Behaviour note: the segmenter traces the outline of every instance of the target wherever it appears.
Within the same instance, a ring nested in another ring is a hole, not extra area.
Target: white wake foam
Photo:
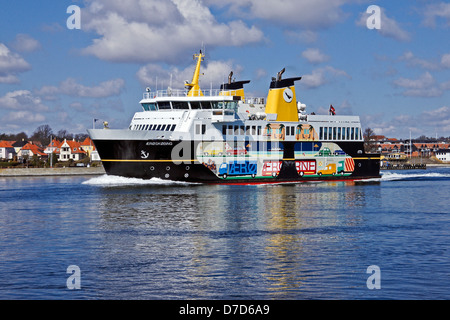
[[[382,172],[382,176],[381,181],[386,181],[401,180],[405,179],[424,178],[450,178],[450,174],[442,173],[431,172],[431,173],[422,172],[414,173],[408,173],[386,172]]]
[[[179,181],[164,180],[157,178],[148,179],[132,178],[123,177],[119,176],[107,175],[106,174],[101,176],[95,177],[83,182],[82,184],[96,186],[104,186],[108,187],[117,186],[124,186],[147,185],[191,185],[195,183],[191,183]]]
[[[363,182],[384,182],[388,181],[409,180],[420,179],[424,178],[426,179],[431,178],[429,179],[438,178],[450,178],[450,173],[423,172],[419,172],[413,173],[409,172],[407,173],[384,171],[381,174],[381,178],[376,178],[357,180]]]

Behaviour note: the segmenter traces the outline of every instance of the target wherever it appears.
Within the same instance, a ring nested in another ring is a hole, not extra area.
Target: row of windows
[[[69,155],[65,154],[61,154],[60,157],[62,159],[75,159],[77,158],[75,154]]]
[[[174,124],[165,125],[161,124],[146,124],[148,125],[143,124],[141,125],[133,125],[132,130],[146,130],[173,131],[175,130],[176,125]]]
[[[264,134],[269,135],[273,133],[278,134],[282,134],[283,128],[285,131],[285,136],[292,136],[302,133],[308,135],[310,134],[310,128],[305,129],[293,126],[288,126],[276,128],[257,126],[231,125],[224,125],[222,128],[222,135],[260,135]],[[319,140],[362,140],[362,133],[359,127],[320,127],[319,132]],[[140,125],[134,125],[132,130],[146,130],[169,131],[174,131],[176,126],[175,124],[164,125],[164,124],[144,124]],[[195,129],[195,134],[206,134],[206,124],[196,124]]]
[[[230,125],[225,125],[223,126],[222,127],[222,134],[225,135],[261,135],[262,130],[262,126],[240,126],[234,125],[236,126]]]
[[[244,126],[228,125],[222,127],[222,135],[261,135],[262,133],[267,135],[278,134],[282,134],[284,128],[286,136],[292,136],[300,134],[309,135],[311,130],[315,130],[312,127],[308,128],[302,128],[294,126],[287,126],[275,128],[266,127],[256,126]],[[359,127],[320,127],[319,134],[319,140],[362,140],[362,133]]]
[[[237,106],[237,102],[233,101],[189,101],[191,102],[183,101],[163,101],[155,103],[141,103],[145,111],[172,110],[170,109],[177,110],[186,110],[193,109],[191,110],[206,109],[223,109],[236,110]]]
[[[359,127],[320,127],[319,132],[319,140],[362,140],[362,133],[360,129],[359,131]]]

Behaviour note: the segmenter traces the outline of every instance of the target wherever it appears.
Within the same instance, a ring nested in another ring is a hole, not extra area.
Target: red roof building
[[[60,150],[58,160],[61,161],[65,161],[72,160],[77,161],[81,160],[85,157],[87,156],[87,152],[82,149],[81,143],[74,140],[66,140],[66,139],[61,143]]]
[[[11,160],[16,156],[16,152],[14,147],[13,146],[14,141],[9,141],[4,140],[0,141],[0,159]]]
[[[37,154],[38,158],[46,157],[47,156],[42,148],[36,145],[29,142],[30,143],[28,143],[22,147],[18,153],[18,158],[21,159],[22,159],[27,156],[30,158]]]

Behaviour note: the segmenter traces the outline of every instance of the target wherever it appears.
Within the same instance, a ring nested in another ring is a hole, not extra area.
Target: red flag
[[[333,115],[337,114],[335,113],[335,109],[331,104],[330,107],[329,112]]]

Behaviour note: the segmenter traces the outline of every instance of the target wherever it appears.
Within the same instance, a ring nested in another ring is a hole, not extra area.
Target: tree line
[[[46,125],[42,125],[36,128],[32,135],[28,136],[25,132],[21,132],[16,134],[12,134],[0,133],[0,140],[17,141],[23,141],[21,140],[30,141],[39,141],[44,147],[50,143],[50,139],[57,139],[61,141],[65,139],[70,140],[74,139],[77,141],[81,141],[85,140],[88,136],[88,134],[79,133],[75,134],[71,133],[64,129],[59,130],[57,133],[54,133],[51,127],[47,123]]]

